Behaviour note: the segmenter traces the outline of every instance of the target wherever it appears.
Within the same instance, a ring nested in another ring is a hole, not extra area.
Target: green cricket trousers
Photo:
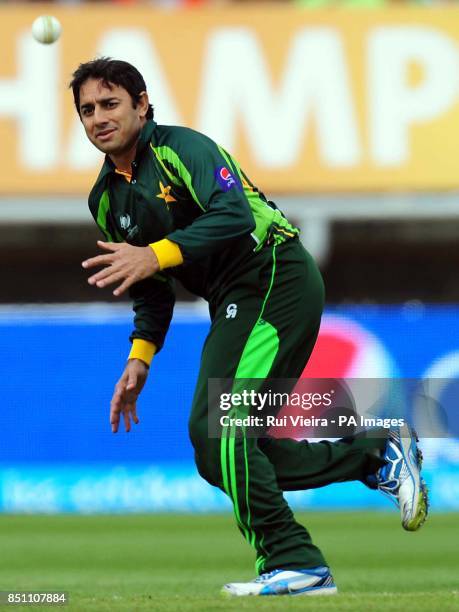
[[[323,282],[314,261],[296,238],[276,246],[266,247],[255,256],[260,265],[250,264],[231,285],[225,288],[218,303],[211,307],[211,328],[204,345],[189,425],[198,471],[209,483],[222,489],[232,500],[237,525],[246,539],[256,550],[256,569],[259,574],[278,568],[300,569],[327,565],[321,552],[312,542],[308,531],[296,521],[283,495],[284,490],[304,490],[342,481],[361,480],[384,464],[375,449],[385,447],[383,438],[348,437],[332,443],[327,441],[312,443],[287,439],[234,436],[210,437],[208,430],[208,378],[299,378],[311,354],[318,334],[324,299]]]

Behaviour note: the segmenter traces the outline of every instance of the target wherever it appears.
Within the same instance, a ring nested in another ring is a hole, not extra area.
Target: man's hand
[[[154,274],[159,270],[159,264],[155,254],[151,247],[137,247],[124,243],[108,243],[101,241],[97,241],[97,245],[102,249],[110,253],[97,256],[86,260],[81,263],[84,268],[92,268],[98,266],[104,266],[104,268],[89,278],[88,283],[101,288],[122,280],[121,284],[112,292],[116,296],[120,296],[133,284]]]
[[[115,391],[112,398],[110,406],[110,421],[113,434],[117,433],[121,414],[123,414],[126,433],[129,432],[131,427],[131,417],[135,424],[140,423],[136,413],[136,401],[147,379],[149,368],[144,362],[138,359],[130,359],[121,377],[115,387]]]

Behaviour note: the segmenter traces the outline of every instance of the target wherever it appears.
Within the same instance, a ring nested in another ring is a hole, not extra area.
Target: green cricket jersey
[[[224,298],[225,287],[234,282],[240,272],[257,265],[257,252],[268,244],[279,243],[298,236],[299,231],[289,223],[279,209],[262,194],[243,172],[235,159],[208,137],[189,128],[157,125],[153,120],[148,120],[141,132],[130,182],[116,170],[108,155],[89,197],[89,205],[92,215],[108,242],[126,242],[135,246],[145,246],[166,238],[179,246],[184,260],[183,264],[163,271],[132,286],[130,292],[134,302],[134,318],[135,330],[130,337],[152,341],[160,351],[171,320],[174,303],[173,279],[178,278],[188,290],[215,305]]]

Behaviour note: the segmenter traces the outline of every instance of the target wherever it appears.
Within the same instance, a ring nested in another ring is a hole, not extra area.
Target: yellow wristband
[[[149,366],[151,362],[156,351],[156,345],[152,342],[137,338],[134,338],[131,350],[128,359],[140,359]]]
[[[167,239],[163,239],[149,245],[152,249],[157,257],[160,268],[161,271],[166,268],[178,266],[183,263],[183,257],[179,246],[175,243]]]

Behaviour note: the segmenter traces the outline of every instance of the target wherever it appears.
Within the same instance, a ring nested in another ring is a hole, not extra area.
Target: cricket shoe
[[[422,454],[417,445],[418,440],[415,430],[407,425],[390,429],[386,447],[383,453],[386,464],[379,469],[374,476],[368,477],[368,485],[375,486],[392,500],[400,509],[403,528],[408,531],[417,531],[426,520],[428,512],[428,491],[425,483],[421,476]]]
[[[222,594],[226,596],[272,596],[287,595],[296,596],[303,595],[308,596],[331,595],[337,594],[337,589],[332,576],[328,567],[322,566],[319,567],[301,570],[297,570],[277,569],[267,573],[262,574],[252,581],[244,583],[233,583],[225,584],[222,590]]]

